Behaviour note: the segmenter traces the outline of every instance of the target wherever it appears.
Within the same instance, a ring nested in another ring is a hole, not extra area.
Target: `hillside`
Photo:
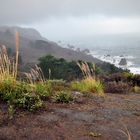
[[[26,28],[14,27],[10,27],[2,26],[4,27],[0,27],[0,44],[4,44],[5,45],[9,48],[12,48],[14,51],[15,44],[15,40],[14,35],[16,30],[17,31],[20,33],[20,54],[24,63],[36,63],[38,59],[39,58],[47,54],[50,54],[58,58],[62,57],[66,59],[67,60],[80,60],[92,62],[99,63],[101,63],[101,61],[93,57],[82,52],[78,52],[65,48],[63,48],[54,42],[48,40],[41,36],[39,32],[34,29]]]

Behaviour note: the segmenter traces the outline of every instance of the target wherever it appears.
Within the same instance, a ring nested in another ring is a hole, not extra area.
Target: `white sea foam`
[[[132,73],[136,74],[140,74],[140,67],[129,67],[129,69]]]
[[[107,62],[113,64],[117,67],[125,69],[129,69],[130,71],[131,72],[135,74],[140,74],[140,67],[135,67],[134,63],[132,62],[135,57],[134,56],[124,55],[120,56],[122,55],[118,56],[104,55],[100,55],[96,52],[92,52],[91,50],[91,55],[92,55],[97,58],[105,62]],[[123,57],[124,58],[127,60],[127,65],[125,66],[120,66],[119,63]]]

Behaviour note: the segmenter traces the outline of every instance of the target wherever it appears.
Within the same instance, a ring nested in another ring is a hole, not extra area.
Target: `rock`
[[[72,96],[75,97],[82,97],[83,95],[83,93],[75,91],[75,92],[72,93]]]
[[[106,57],[110,57],[112,55],[108,54],[107,53]]]
[[[120,57],[125,57],[122,55],[120,55]]]
[[[83,97],[83,93],[77,92],[76,91],[72,93],[72,97],[73,97],[76,103],[83,103],[84,102],[84,98],[81,97]]]
[[[80,48],[77,48],[76,50],[77,52],[81,52]]]
[[[68,48],[74,50],[75,48],[75,46],[68,44],[67,43]]]
[[[119,63],[119,65],[123,65],[121,66],[127,65],[127,60],[124,58],[122,58]]]
[[[83,50],[82,51],[82,52],[87,54],[91,52],[90,51],[89,49],[85,49]]]

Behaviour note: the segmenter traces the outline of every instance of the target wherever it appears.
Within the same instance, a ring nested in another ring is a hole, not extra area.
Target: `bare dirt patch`
[[[69,104],[62,104],[50,103],[46,102],[47,106],[48,106],[46,110],[41,110],[35,113],[24,112],[20,112],[20,111],[16,114],[12,120],[9,120],[6,110],[6,106],[1,103],[0,118],[0,140],[92,140],[96,139],[103,140],[127,140],[127,137],[119,131],[120,129],[125,130],[122,124],[126,125],[132,137],[132,140],[140,140],[140,95],[138,94],[121,95],[115,94],[107,94],[105,98],[101,98],[94,95],[89,97],[78,97],[82,99],[80,99],[76,102]]]

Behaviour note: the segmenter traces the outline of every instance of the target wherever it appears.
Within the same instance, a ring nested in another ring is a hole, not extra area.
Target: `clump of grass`
[[[98,93],[99,95],[103,95],[104,91],[103,90],[103,86],[101,82],[93,79],[84,79],[80,81],[75,81],[71,82],[71,86],[73,90],[77,90],[84,93],[89,93],[87,92],[94,93]]]
[[[133,92],[136,93],[140,93],[140,87],[138,86],[134,86],[133,88]]]
[[[7,53],[7,50],[5,46],[3,44],[0,48],[0,77],[1,81],[7,80],[9,79],[15,81],[17,76],[16,63],[11,59],[9,57]]]
[[[98,93],[98,95],[104,95],[103,85],[100,80],[96,79],[96,77],[94,73],[95,69],[95,65],[93,65],[93,68],[90,68],[88,64],[84,62],[80,63],[77,63],[77,64],[81,70],[83,74],[84,78],[83,80],[79,81],[75,81],[71,82],[71,87],[73,90],[77,90],[81,92],[88,93],[88,92],[93,93]]]
[[[42,100],[46,100],[47,99],[52,95],[53,91],[53,85],[51,81],[50,80],[46,80],[44,77],[44,75],[41,69],[41,68],[36,65],[35,64],[35,68],[32,68],[30,72],[29,73],[25,73],[25,74],[27,78],[27,84],[28,82],[33,89],[35,94],[39,96]]]
[[[67,90],[65,91],[69,90],[69,84],[67,84],[64,80],[60,79],[62,80],[58,80],[52,79],[54,80],[48,80],[47,83],[50,83],[52,85],[53,91],[62,91]]]
[[[72,96],[69,92],[63,91],[59,91],[59,93],[58,91],[54,97],[54,101],[60,103],[70,103],[68,102],[73,101],[73,97]]]
[[[16,56],[15,60],[14,58],[9,58],[6,47],[4,45],[0,46],[0,77],[1,81],[3,80],[10,79],[14,81],[16,80],[17,76],[18,67],[19,53],[19,34],[20,33],[16,32],[16,39],[15,37],[16,43]]]
[[[87,62],[83,62],[79,63],[79,61],[77,64],[81,70],[85,79],[88,78],[92,78],[90,79],[96,78],[95,72],[96,68],[95,64],[93,64],[90,68]],[[93,78],[93,76],[94,76],[94,77]]]
[[[43,99],[47,99],[51,96],[53,92],[53,88],[51,83],[49,82],[45,82],[47,83],[36,83],[35,86],[35,92],[38,96],[39,95],[40,98]]]
[[[41,68],[36,65],[35,66],[34,70],[33,68],[32,68],[29,73],[25,73],[26,76],[29,83],[33,85],[37,82],[43,83],[47,82],[46,81],[44,77],[44,75],[41,69]]]

